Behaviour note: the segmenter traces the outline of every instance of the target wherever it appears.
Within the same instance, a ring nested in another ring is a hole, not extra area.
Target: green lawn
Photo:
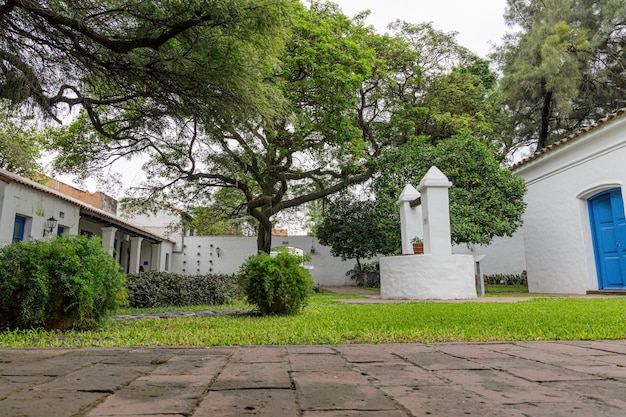
[[[49,347],[106,346],[185,346],[317,344],[434,342],[453,342],[553,340],[626,339],[626,298],[534,298],[516,303],[504,302],[467,302],[459,303],[437,302],[412,302],[393,304],[344,304],[338,301],[346,295],[315,295],[310,304],[300,315],[264,317],[251,315],[110,321],[99,331],[55,333],[38,330],[26,331],[7,331],[0,333],[0,347],[33,346]]]

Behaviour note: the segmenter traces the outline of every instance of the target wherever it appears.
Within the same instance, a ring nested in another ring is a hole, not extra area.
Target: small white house
[[[174,242],[127,222],[111,213],[95,207],[48,187],[4,170],[0,168],[0,245],[6,245],[12,242],[42,239],[52,235],[78,235],[97,236],[101,238],[104,246],[120,263],[126,272],[136,273],[140,270],[168,271],[170,267]]]
[[[564,293],[583,294],[590,291],[605,290],[626,290],[626,221],[623,195],[626,185],[626,109],[622,109],[592,125],[539,151],[512,167],[513,173],[523,179],[528,189],[525,199],[527,207],[524,217],[524,224],[519,234],[523,239],[523,253],[508,253],[509,259],[525,258],[530,293]]]

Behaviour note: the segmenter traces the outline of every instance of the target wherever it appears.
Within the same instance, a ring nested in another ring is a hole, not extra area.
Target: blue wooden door
[[[624,213],[624,206],[620,189],[613,189],[596,195],[589,200],[590,211],[595,250],[596,261],[600,289],[626,289],[626,219]]]

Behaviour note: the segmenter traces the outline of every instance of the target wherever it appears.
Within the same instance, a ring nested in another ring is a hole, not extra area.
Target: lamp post
[[[58,220],[52,216],[46,220],[46,226],[44,229],[44,237],[53,232],[57,226]]]

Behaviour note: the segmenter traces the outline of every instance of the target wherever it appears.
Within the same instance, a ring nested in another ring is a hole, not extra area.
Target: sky
[[[353,16],[362,11],[369,9],[371,13],[366,22],[376,28],[379,33],[386,33],[388,24],[398,19],[413,23],[432,22],[435,29],[447,32],[457,32],[457,42],[483,58],[488,55],[494,44],[500,44],[506,29],[503,16],[506,4],[506,0],[387,0],[333,0],[347,16]],[[115,170],[122,173],[124,188],[136,186],[145,180],[145,176],[139,168],[142,164],[136,160],[126,163],[121,163],[115,166]],[[80,187],[85,188],[92,192],[96,191],[97,186],[94,182],[88,181]],[[72,177],[60,175],[59,180],[72,183]]]
[[[362,10],[370,10],[371,14],[366,22],[374,26],[379,33],[385,33],[388,24],[398,19],[413,23],[432,22],[435,29],[447,32],[458,31],[457,42],[484,58],[491,51],[491,44],[499,44],[506,30],[503,16],[506,4],[506,0],[371,0],[333,0],[346,15],[353,16]]]

